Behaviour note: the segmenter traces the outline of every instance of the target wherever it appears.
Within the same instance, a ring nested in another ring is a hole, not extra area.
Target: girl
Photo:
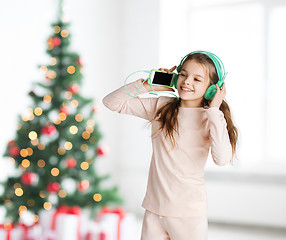
[[[226,90],[224,83],[221,90],[217,84],[219,77],[213,61],[208,55],[200,52],[192,52],[185,59],[180,70],[177,85],[179,99],[171,97],[162,96],[157,98],[147,98],[131,97],[126,93],[124,86],[105,96],[103,102],[106,107],[119,113],[133,115],[148,120],[152,125],[152,140],[153,152],[150,167],[146,194],[142,206],[145,210],[142,227],[141,240],[161,240],[165,239],[180,240],[206,240],[208,224],[207,217],[207,201],[204,177],[204,170],[210,147],[213,160],[218,165],[225,165],[231,162],[236,151],[237,137],[237,130],[232,121],[230,110],[225,100]],[[204,94],[211,84],[216,84],[217,91],[211,102],[204,99]],[[140,79],[132,83],[127,84],[128,92],[135,94],[144,79]],[[147,82],[143,82],[144,87],[140,89],[139,94],[152,91]],[[159,86],[151,86],[157,91],[170,91],[170,88]],[[176,66],[170,69],[158,69],[169,73],[175,70]]]

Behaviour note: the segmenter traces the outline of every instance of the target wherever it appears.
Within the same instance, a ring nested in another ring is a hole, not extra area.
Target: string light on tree
[[[67,72],[70,74],[74,74],[75,72],[75,67],[74,66],[70,66],[67,68]]]
[[[75,134],[79,131],[78,130],[77,126],[73,125],[74,126],[71,126],[69,130],[71,134]]]
[[[83,116],[81,114],[77,114],[75,117],[75,119],[77,122],[81,122],[83,120]]]
[[[64,146],[66,150],[71,150],[73,146],[71,142],[65,142]]]
[[[44,209],[46,210],[50,210],[52,208],[52,204],[49,202],[45,202],[43,205]]]
[[[66,191],[65,191],[61,189],[60,191],[59,189],[58,196],[61,198],[65,198],[67,194]]]
[[[54,27],[54,33],[58,34],[61,30],[61,27],[57,25],[55,26]]]
[[[28,156],[28,152],[27,149],[21,149],[20,151],[20,155],[24,158]]]
[[[51,175],[54,176],[58,176],[59,174],[59,169],[57,168],[53,168],[51,171]]]
[[[29,147],[26,149],[28,153],[28,156],[31,156],[33,153],[33,149]],[[36,140],[35,138],[34,140]]]
[[[94,194],[93,197],[94,201],[99,202],[103,199],[102,198],[101,194],[97,193],[98,194]]]
[[[71,103],[71,105],[75,108],[77,108],[79,104],[80,103],[76,100],[72,100]]]
[[[23,164],[21,165],[25,168],[28,168],[30,165],[30,161],[27,159],[23,159],[21,164]],[[22,176],[23,176],[23,175],[22,174]]]
[[[39,140],[37,139],[33,139],[35,140],[31,140],[31,144],[35,146],[37,146],[39,142]]]
[[[57,77],[57,73],[55,71],[51,70],[50,69],[47,73],[47,77],[50,79],[55,79]]]
[[[82,144],[81,147],[81,151],[86,152],[88,149],[88,145],[86,144]]]
[[[50,103],[52,98],[50,95],[45,95],[47,96],[44,96],[43,100],[47,103]]]
[[[45,66],[41,66],[40,69],[42,72],[47,73],[48,68]]]
[[[41,143],[39,143],[38,146],[37,146],[39,150],[44,150],[45,148],[45,144]]]
[[[61,36],[64,38],[68,37],[69,34],[67,30],[62,30],[61,32]]]
[[[34,112],[36,116],[38,116],[42,115],[42,109],[40,107],[36,107],[38,108],[35,108]]]
[[[85,139],[89,139],[90,135],[91,134],[87,131],[85,131],[82,133],[82,137]]]
[[[41,168],[45,167],[45,161],[41,159],[39,161],[38,159],[37,165]]]
[[[11,162],[13,164],[15,164],[15,159],[11,157],[9,158],[9,162]]]
[[[72,92],[70,91],[66,91],[64,95],[65,98],[69,100],[70,99],[72,98]]]
[[[63,147],[59,147],[57,151],[59,155],[63,155],[67,152],[66,151]]]
[[[65,113],[61,112],[60,114],[59,112],[59,117],[58,117],[60,121],[65,121],[67,116]]]
[[[29,138],[32,140],[35,140],[37,137],[37,133],[35,131],[31,131],[29,134]]]
[[[15,195],[19,197],[23,195],[24,192],[23,192],[22,188],[16,188],[15,191]]]
[[[50,65],[54,66],[55,65],[57,64],[57,58],[53,57],[50,59]]]
[[[85,162],[82,162],[80,166],[82,170],[87,170],[89,168],[89,164],[88,163],[84,161]]]

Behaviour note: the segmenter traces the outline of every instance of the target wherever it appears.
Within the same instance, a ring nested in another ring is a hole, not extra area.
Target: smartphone
[[[174,78],[175,78],[177,74],[172,72],[170,73],[172,74],[165,73],[167,72],[161,72],[163,71],[152,69],[148,79],[148,83],[152,85],[156,85],[161,86],[170,87],[170,88],[174,86]]]

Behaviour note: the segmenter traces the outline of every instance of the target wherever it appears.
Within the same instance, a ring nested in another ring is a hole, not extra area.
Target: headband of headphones
[[[207,55],[213,62],[215,66],[219,79],[220,81],[224,77],[225,73],[224,65],[223,64],[219,57],[217,56],[213,53],[206,51],[194,51],[188,54],[184,57],[183,58],[180,63],[178,67],[177,68],[177,72],[180,73],[183,64],[186,58],[190,55],[194,53],[201,53]]]

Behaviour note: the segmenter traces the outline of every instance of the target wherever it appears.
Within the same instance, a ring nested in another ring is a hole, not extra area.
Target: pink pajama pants
[[[141,240],[207,240],[207,236],[208,224],[207,216],[196,217],[184,218],[178,218],[161,216],[151,212],[147,210],[145,210],[142,227]]]

